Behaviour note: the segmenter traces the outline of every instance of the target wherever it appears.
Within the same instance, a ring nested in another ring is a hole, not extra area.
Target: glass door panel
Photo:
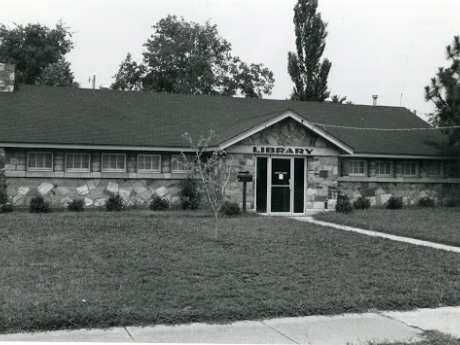
[[[290,193],[291,165],[291,159],[278,159],[272,158],[271,181],[271,212],[291,212],[291,197]]]

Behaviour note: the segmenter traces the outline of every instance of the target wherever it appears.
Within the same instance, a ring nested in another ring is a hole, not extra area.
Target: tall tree
[[[299,0],[294,9],[294,20],[296,40],[296,53],[292,52],[288,52],[288,72],[295,85],[291,97],[292,100],[305,101],[324,101],[329,95],[327,88],[327,79],[331,66],[331,62],[326,58],[321,62],[320,60],[325,48],[326,31],[327,23],[322,21],[320,13],[317,13],[318,0]]]
[[[52,63],[56,63],[63,58],[73,48],[73,44],[71,40],[72,34],[60,21],[53,30],[39,24],[29,24],[26,26],[18,25],[14,28],[10,29],[4,25],[0,25],[0,62],[11,63],[16,64],[16,79],[17,83],[34,84],[37,82],[42,70]]]
[[[132,54],[128,53],[124,61],[120,65],[119,71],[112,77],[116,80],[111,86],[112,89],[117,90],[121,90],[138,91],[142,90],[142,85],[146,70],[145,66],[141,64],[139,65],[134,61],[132,61],[131,55]]]
[[[74,82],[74,78],[73,73],[70,68],[70,63],[62,59],[57,62],[49,64],[48,66],[44,68],[42,72],[38,78],[39,83],[44,85],[56,87],[57,86],[78,86],[78,84]]]
[[[430,122],[434,125],[439,127],[444,126],[460,126],[460,41],[459,36],[455,36],[452,45],[447,45],[446,50],[447,59],[451,62],[450,68],[439,67],[436,76],[431,79],[431,84],[425,87],[425,97],[426,101],[432,101],[436,108],[435,112],[431,115]],[[449,146],[457,152],[460,147],[460,128],[448,128],[443,130],[449,137]]]
[[[216,25],[212,25],[208,22],[204,25],[192,22],[186,22],[183,18],[179,21],[176,16],[168,16],[153,26],[155,32],[144,45],[146,49],[144,53],[143,65],[139,65],[129,60],[122,64],[113,84],[113,88],[127,90],[132,83],[126,83],[127,76],[133,76],[136,83],[142,79],[142,88],[147,91],[193,94],[209,94],[232,95],[242,94],[246,97],[260,98],[271,93],[274,81],[273,73],[261,64],[247,64],[231,53],[231,44],[219,36]],[[144,66],[143,70],[138,70],[139,66]]]

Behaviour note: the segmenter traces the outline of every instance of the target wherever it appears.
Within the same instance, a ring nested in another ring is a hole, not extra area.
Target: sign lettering
[[[305,148],[293,148],[295,149],[290,148],[276,147],[254,146],[253,149],[253,153],[277,154],[286,154],[305,155],[309,155],[313,153],[313,149]]]

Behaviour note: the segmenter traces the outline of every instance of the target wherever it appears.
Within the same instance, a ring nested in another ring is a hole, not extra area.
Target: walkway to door
[[[345,231],[355,232],[370,236],[379,237],[401,242],[438,249],[453,252],[460,253],[460,247],[455,247],[427,241],[419,240],[411,238],[393,235],[380,232],[373,231],[347,226],[337,224],[333,223],[315,220],[311,217],[289,217],[289,218],[322,226],[329,227]]]

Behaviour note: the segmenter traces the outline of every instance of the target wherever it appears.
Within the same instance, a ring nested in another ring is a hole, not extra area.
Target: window
[[[53,154],[49,152],[29,152],[28,155],[28,160],[27,166],[28,170],[34,171],[52,171],[53,169]]]
[[[66,161],[65,170],[68,171],[90,171],[90,154],[88,153],[66,153]]]
[[[159,155],[138,154],[137,164],[137,168],[139,172],[160,172],[160,168],[161,156]]]
[[[172,155],[172,172],[187,172],[191,171],[191,168],[186,165],[182,156],[183,155]]]
[[[418,163],[414,162],[403,162],[402,165],[402,175],[405,176],[417,176],[418,174]]]
[[[441,177],[443,174],[443,166],[441,162],[429,162],[426,166],[426,171],[428,176],[433,177]]]
[[[126,155],[124,154],[102,154],[102,170],[103,172],[107,172],[126,171]]]
[[[379,176],[390,176],[392,173],[392,162],[390,161],[377,161],[376,164],[376,175]]]
[[[357,175],[362,176],[366,175],[367,171],[366,166],[366,161],[360,160],[351,160],[350,163],[350,171],[349,175]]]

